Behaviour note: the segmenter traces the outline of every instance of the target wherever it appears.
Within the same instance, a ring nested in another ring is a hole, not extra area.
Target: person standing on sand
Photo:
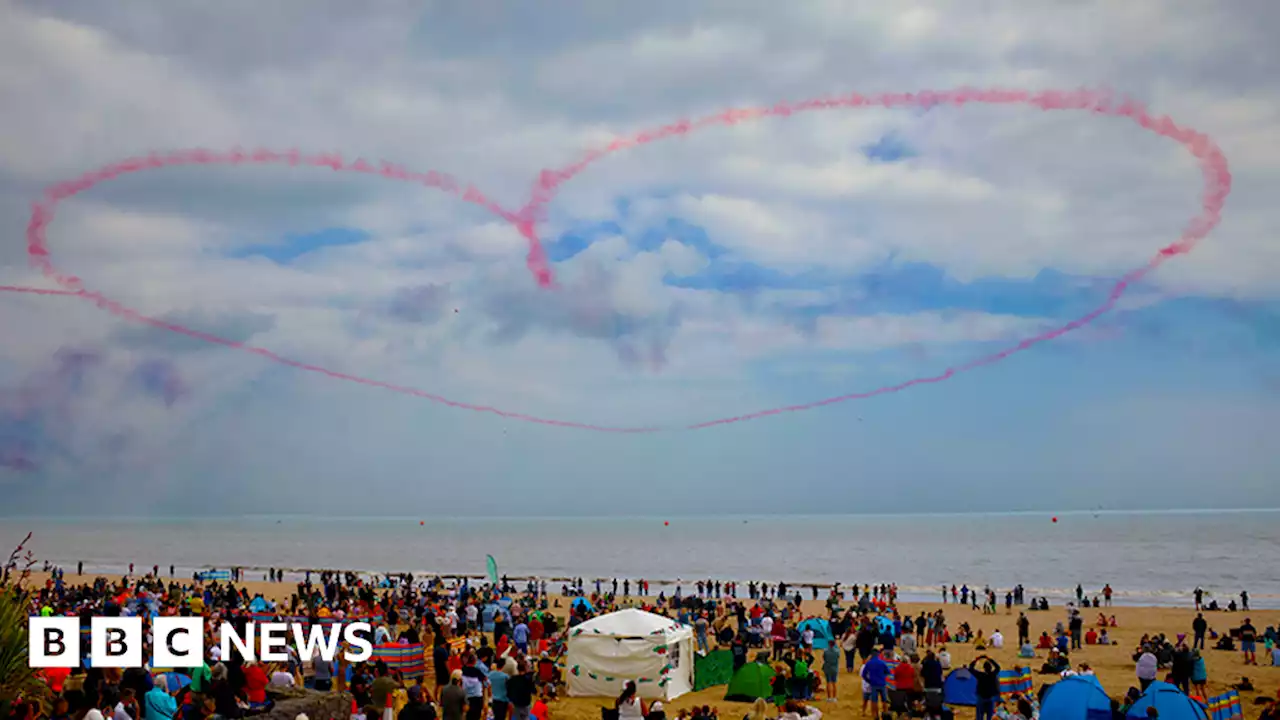
[[[1207,622],[1204,618],[1202,613],[1198,613],[1192,624],[1193,634],[1193,644],[1192,646],[1194,650],[1204,650],[1205,636],[1208,627]]]
[[[1104,605],[1108,607],[1112,606],[1112,599],[1113,591],[1109,583],[1104,586],[1103,591]]]
[[[845,630],[840,640],[840,644],[845,656],[845,666],[846,672],[853,673],[856,667],[857,635],[857,629],[854,623],[851,621]]]
[[[880,703],[883,699],[887,707],[888,699],[887,688],[888,666],[881,658],[879,653],[874,653],[864,663],[861,672],[861,677],[864,682],[864,708],[869,699],[873,718],[880,718]]]
[[[1241,611],[1249,611],[1249,596],[1247,591],[1243,591],[1240,593],[1241,603]]]
[[[1240,626],[1239,630],[1241,645],[1246,665],[1257,665],[1256,654],[1256,640],[1257,632],[1255,627],[1251,623],[1250,618],[1245,618],[1244,623]]]
[[[976,709],[976,720],[992,720],[994,716],[995,704],[1000,695],[999,680],[1000,665],[984,654],[976,658],[968,667],[969,671],[975,678],[975,692],[977,700]],[[977,666],[979,661],[983,661],[983,669],[978,671]]]
[[[1204,592],[1201,587],[1197,586],[1194,591],[1195,610],[1199,611],[1203,609],[1203,600]]]
[[[832,642],[828,642],[822,654],[822,670],[825,682],[826,697],[828,702],[836,702],[837,698],[838,682],[840,667],[840,649]]]
[[[531,668],[526,661],[521,660],[517,664],[516,674],[507,681],[506,693],[511,713],[512,720],[529,720],[534,699],[535,687]]]
[[[449,683],[439,692],[439,698],[442,720],[462,720],[468,702],[466,692],[462,687],[462,670],[456,670],[451,673]]]

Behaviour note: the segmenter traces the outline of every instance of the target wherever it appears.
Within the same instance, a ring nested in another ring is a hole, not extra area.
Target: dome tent
[[[772,694],[772,682],[775,676],[774,671],[766,664],[758,662],[745,663],[733,676],[726,691],[725,701],[738,702],[753,702],[758,698],[769,698]]]
[[[577,697],[617,697],[628,680],[636,682],[639,697],[650,699],[671,700],[693,690],[693,633],[691,628],[661,616],[635,609],[625,609],[586,621],[570,630],[567,642],[566,663],[569,695]]]
[[[949,705],[976,706],[977,702],[977,680],[965,666],[953,670],[946,676],[943,687],[944,701]]]
[[[1110,720],[1112,716],[1111,702],[1095,675],[1076,675],[1067,677],[1048,687],[1041,706],[1040,720]]]
[[[1209,716],[1204,706],[1184,694],[1174,685],[1159,681],[1151,683],[1143,694],[1129,709],[1126,714],[1126,720],[1146,720],[1148,707],[1155,706],[1161,720],[1207,720]]]
[[[799,623],[798,629],[802,632],[808,629],[814,631],[813,649],[824,650],[831,643],[835,640],[829,620],[818,618],[810,618]]]

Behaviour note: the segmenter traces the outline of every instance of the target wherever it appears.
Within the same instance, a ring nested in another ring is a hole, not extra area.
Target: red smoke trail
[[[664,428],[618,428],[542,418],[452,400],[414,388],[390,384],[284,358],[272,352],[143,315],[84,287],[80,278],[58,272],[49,257],[45,231],[59,202],[105,181],[134,172],[171,166],[225,164],[275,164],[302,165],[371,174],[444,190],[487,209],[513,223],[530,244],[526,264],[541,286],[552,287],[554,278],[535,226],[561,185],[585,171],[593,163],[620,151],[686,135],[707,128],[728,126],[771,117],[783,117],[820,110],[951,106],[960,107],[967,104],[1025,105],[1047,111],[1076,110],[1129,119],[1145,129],[1180,143],[1199,160],[1205,183],[1201,212],[1192,218],[1177,241],[1161,249],[1147,264],[1130,272],[1115,283],[1107,299],[1094,310],[1059,327],[1025,339],[1011,347],[928,377],[917,378],[882,388],[689,425],[684,429],[698,429],[898,392],[913,386],[940,382],[977,367],[988,365],[1087,325],[1112,308],[1128,288],[1170,258],[1188,252],[1218,224],[1232,182],[1225,155],[1207,135],[1180,126],[1167,116],[1152,116],[1139,103],[1126,99],[1116,105],[1109,93],[1085,90],[1069,91],[980,90],[963,88],[952,91],[884,94],[868,96],[858,94],[762,107],[732,109],[696,120],[684,120],[616,140],[563,168],[542,170],[533,186],[529,202],[517,213],[508,212],[474,188],[437,173],[416,174],[384,162],[377,168],[362,160],[347,164],[337,154],[301,155],[295,150],[284,153],[262,150],[221,153],[193,150],[130,159],[51,187],[34,207],[27,234],[31,262],[67,291],[1,287],[7,291],[81,296],[119,317],[212,343],[243,350],[290,367],[438,402],[453,407],[495,414],[506,418],[563,427],[610,432],[644,433]]]
[[[1172,257],[1190,252],[1219,222],[1232,181],[1226,157],[1210,137],[1193,129],[1179,126],[1168,116],[1152,116],[1141,104],[1126,98],[1116,105],[1110,93],[1090,90],[1033,92],[1016,90],[962,88],[943,92],[891,93],[869,96],[857,94],[751,108],[735,108],[694,120],[683,120],[615,140],[606,147],[587,152],[580,160],[563,168],[544,170],[534,185],[529,203],[519,213],[524,219],[539,218],[560,187],[598,161],[620,151],[688,135],[704,128],[729,126],[771,117],[780,118],[817,110],[914,107],[929,108],[939,105],[962,106],[967,104],[1028,105],[1046,111],[1083,110],[1102,115],[1127,118],[1147,130],[1180,143],[1199,161],[1204,181],[1201,211],[1188,222],[1179,240],[1159,250],[1147,263],[1116,280],[1106,300],[1088,313],[1065,324],[1019,341],[1016,345],[929,376],[871,390],[692,424],[684,429],[700,429],[898,392],[914,386],[942,382],[960,373],[1001,361],[1012,355],[1085,326],[1114,307],[1126,290]],[[537,237],[525,235],[533,243]]]
[[[5,292],[52,296],[56,295],[67,296],[77,296],[83,294],[77,291],[54,289],[48,289],[18,286],[0,285],[0,292]]]

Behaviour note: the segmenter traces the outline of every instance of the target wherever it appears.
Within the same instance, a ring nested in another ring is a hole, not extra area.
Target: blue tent
[[[1111,706],[1110,699],[1095,676],[1076,675],[1065,678],[1049,687],[1043,699],[1040,714],[1040,720],[1111,720]]]
[[[176,672],[163,673],[163,675],[166,687],[169,692],[175,692],[186,686],[190,685],[191,681],[190,677],[184,674]]]
[[[1129,709],[1126,714],[1127,720],[1147,720],[1147,708],[1154,705],[1157,709],[1160,720],[1208,720],[1208,713],[1204,706],[1181,692],[1175,685],[1157,681],[1151,684],[1144,693]]]
[[[945,703],[953,705],[970,706],[976,706],[977,702],[976,687],[976,679],[967,668],[958,668],[949,673],[944,681],[943,691]]]
[[[483,632],[490,633],[494,631],[496,622],[496,615],[503,610],[497,603],[489,603],[483,607],[481,614],[481,628]]]
[[[811,629],[814,633],[813,647],[816,649],[825,649],[829,644],[834,642],[834,636],[829,621],[825,619],[817,618],[811,618],[801,622],[798,626],[799,631],[803,632],[807,629]]]
[[[594,606],[584,597],[578,597],[573,599],[571,606],[572,609],[576,610],[580,607],[585,607],[588,612],[594,612],[595,610]]]
[[[876,617],[875,621],[877,625],[877,631],[881,634],[888,634],[895,637],[897,636],[897,630],[892,619],[882,615]]]
[[[251,612],[260,613],[266,611],[268,608],[268,602],[261,595],[254,597],[250,603],[249,608]]]

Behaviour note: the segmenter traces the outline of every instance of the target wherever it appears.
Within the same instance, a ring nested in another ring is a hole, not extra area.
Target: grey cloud
[[[660,370],[666,363],[666,351],[685,314],[677,303],[664,311],[647,314],[634,314],[620,310],[610,296],[617,280],[612,273],[598,264],[588,264],[581,278],[549,292],[525,283],[497,287],[483,294],[479,306],[492,325],[491,336],[496,343],[516,342],[535,330],[607,342],[614,348],[620,361],[629,366]]]
[[[448,303],[450,299],[450,292],[447,286],[429,284],[402,288],[396,292],[385,310],[390,317],[410,323],[429,324],[438,321],[448,309]]]

